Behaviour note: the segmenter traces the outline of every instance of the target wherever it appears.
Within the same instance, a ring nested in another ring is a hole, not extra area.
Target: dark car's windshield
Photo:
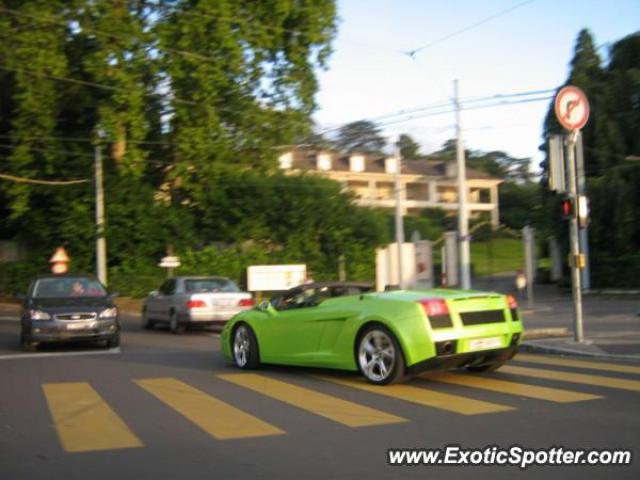
[[[206,279],[193,279],[185,280],[185,290],[187,293],[210,292],[240,292],[239,288],[233,281],[222,278],[210,278]]]
[[[102,285],[98,281],[85,277],[65,277],[63,278],[46,278],[37,280],[34,285],[32,292],[32,298],[64,298],[95,297],[106,296],[107,293]]]

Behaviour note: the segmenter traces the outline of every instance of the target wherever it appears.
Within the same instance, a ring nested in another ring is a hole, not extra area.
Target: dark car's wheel
[[[397,340],[391,331],[382,325],[372,325],[364,330],[359,336],[356,346],[356,361],[361,372],[369,382],[374,384],[383,385],[395,383],[403,379],[405,370],[405,362],[402,350]]]
[[[148,329],[149,330],[154,328],[155,324],[155,322],[151,320],[148,316],[147,310],[145,306],[142,312],[142,318],[141,322],[144,329]]]
[[[116,333],[108,340],[107,340],[106,344],[107,348],[115,348],[120,346],[120,333]]]
[[[502,361],[498,361],[486,363],[478,365],[470,365],[466,368],[470,371],[475,372],[489,372],[494,371],[498,369],[504,365],[507,362],[503,360]]]
[[[234,331],[232,343],[232,350],[234,363],[239,367],[243,369],[253,369],[258,368],[260,364],[257,340],[253,331],[248,325],[243,323],[236,327]]]
[[[170,327],[170,331],[175,334],[180,334],[184,332],[185,331],[185,327],[179,323],[176,312],[171,312],[169,325]]]
[[[35,350],[36,349],[36,345],[32,342],[29,336],[23,330],[21,333],[21,347],[23,351],[27,352],[31,352]]]

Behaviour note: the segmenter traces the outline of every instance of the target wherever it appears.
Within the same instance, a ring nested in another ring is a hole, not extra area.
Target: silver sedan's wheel
[[[255,335],[249,326],[245,324],[241,324],[234,331],[232,347],[234,363],[240,368],[247,369],[257,368],[259,365],[259,359],[257,342],[255,338]]]
[[[404,360],[401,349],[392,333],[385,328],[381,326],[371,328],[367,330],[361,335],[357,350],[357,357],[360,370],[367,380],[375,384],[386,384],[393,383],[401,379],[404,373]]]

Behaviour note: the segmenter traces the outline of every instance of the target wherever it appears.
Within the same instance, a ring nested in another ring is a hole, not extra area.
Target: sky
[[[385,115],[419,107],[452,103],[455,78],[459,83],[459,97],[463,103],[461,115],[462,137],[466,149],[488,151],[501,150],[514,157],[530,157],[535,171],[543,156],[538,148],[542,141],[542,125],[551,100],[464,110],[465,100],[508,94],[554,89],[566,82],[578,32],[584,27],[590,30],[605,63],[611,43],[640,30],[640,0],[338,0],[338,32],[327,70],[319,72],[320,90],[316,97],[319,107],[314,117],[320,131],[332,129],[356,120],[377,120],[391,144],[404,132],[420,143],[422,154],[438,150],[445,141],[455,136],[455,114],[451,112],[425,117],[388,125],[382,124],[398,118],[378,119]],[[424,47],[412,57],[404,53]],[[552,92],[533,97],[538,98],[553,96]],[[497,17],[473,27],[493,15]]]

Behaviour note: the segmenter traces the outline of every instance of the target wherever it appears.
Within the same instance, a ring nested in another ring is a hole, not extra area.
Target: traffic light
[[[579,228],[585,228],[588,226],[589,216],[589,211],[588,198],[584,195],[579,195],[577,198],[577,208],[578,224]]]
[[[570,220],[574,214],[574,203],[571,197],[567,196],[562,198],[561,204],[561,208],[562,216],[563,220]]]
[[[561,201],[561,208],[562,218],[565,220],[569,220],[575,216],[577,219],[579,228],[586,228],[588,224],[589,216],[588,198],[584,195],[579,195],[574,198],[567,196],[563,197]]]

